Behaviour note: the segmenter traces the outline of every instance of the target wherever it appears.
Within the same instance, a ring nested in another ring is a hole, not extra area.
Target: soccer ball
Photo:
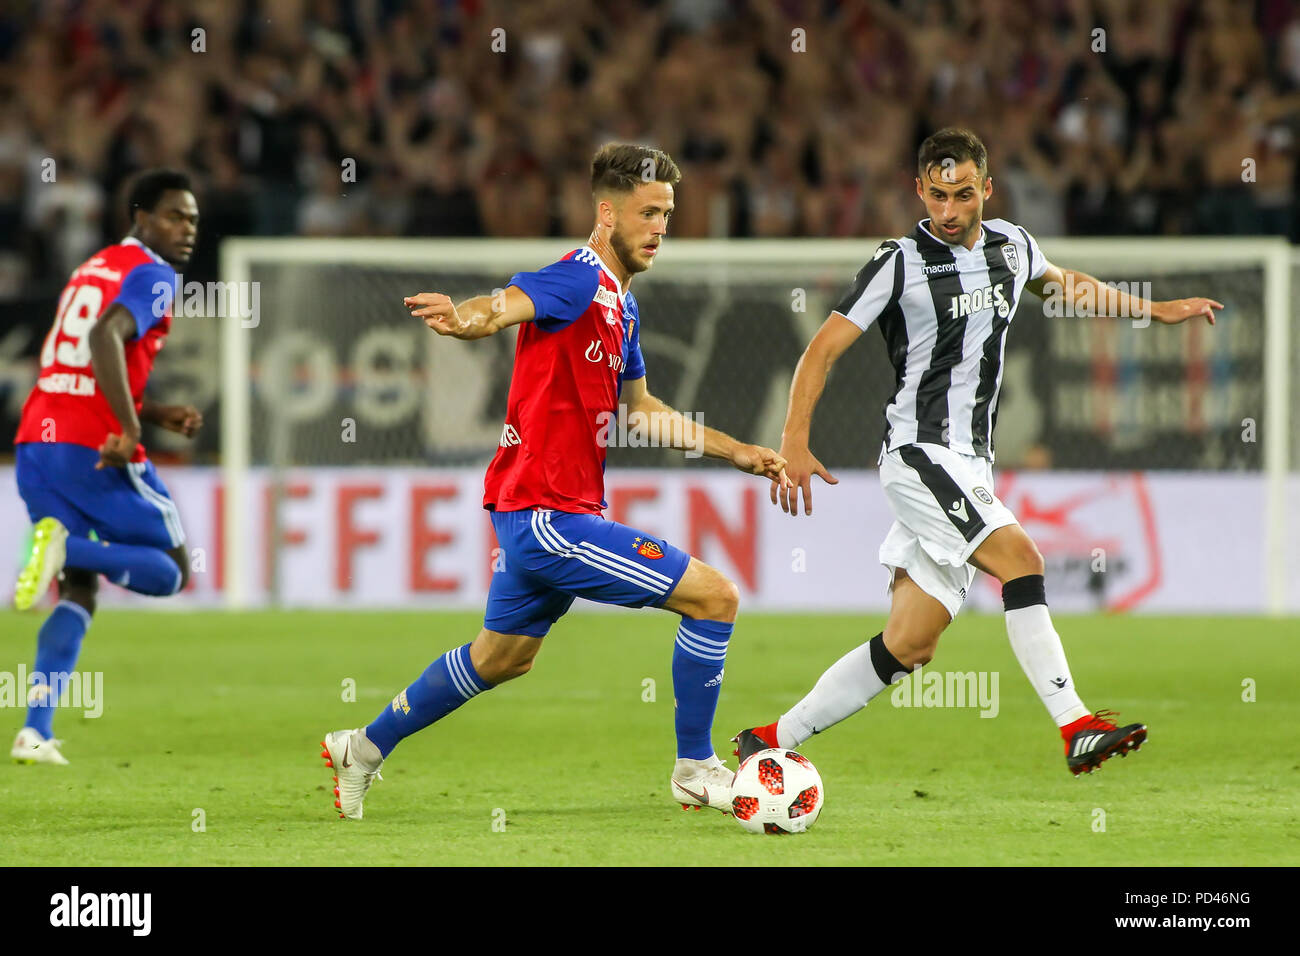
[[[750,756],[738,769],[732,787],[732,812],[737,822],[748,832],[776,834],[805,832],[818,818],[824,802],[824,788],[819,773],[807,758],[796,752],[779,748],[763,750]]]

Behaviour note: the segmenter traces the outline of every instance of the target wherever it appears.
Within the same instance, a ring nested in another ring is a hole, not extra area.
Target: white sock
[[[777,728],[778,744],[785,749],[797,747],[814,734],[819,733],[857,712],[889,685],[879,676],[873,663],[870,641],[851,650],[826,670],[809,693],[780,718]],[[906,675],[900,666],[898,677]]]
[[[1058,727],[1063,726],[1089,714],[1075,689],[1059,636],[1053,626],[1047,606],[1042,603],[1005,611],[1006,623],[1012,649],[1027,677]]]

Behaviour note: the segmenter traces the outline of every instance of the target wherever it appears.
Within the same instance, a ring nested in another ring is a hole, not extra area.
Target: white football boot
[[[54,738],[45,739],[36,729],[24,727],[19,732],[15,739],[10,755],[14,761],[21,764],[43,764],[66,765],[70,762],[59,751],[62,741]]]
[[[684,810],[693,808],[698,811],[704,807],[710,807],[727,814],[731,813],[731,790],[735,775],[715,754],[704,760],[681,758],[676,760],[670,783],[674,800],[680,804]]]
[[[321,743],[323,756],[327,766],[333,768],[335,807],[339,810],[340,818],[359,820],[363,818],[362,801],[372,782],[383,779],[379,772],[383,763],[382,757],[375,765],[364,764],[358,755],[353,752],[354,736],[363,732],[359,729],[337,731],[327,734]],[[374,751],[374,745],[367,740],[365,750]]]

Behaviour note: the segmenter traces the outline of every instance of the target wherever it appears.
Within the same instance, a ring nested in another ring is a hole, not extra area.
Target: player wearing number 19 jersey
[[[39,631],[26,719],[10,754],[21,763],[67,763],[51,730],[63,682],[74,670],[80,647],[94,612],[99,574],[132,591],[153,596],[173,595],[187,583],[187,564],[180,515],[139,442],[141,419],[192,437],[202,420],[192,406],[159,405],[144,398],[144,386],[169,330],[177,274],[172,264],[188,262],[195,240],[198,212],[187,177],[175,171],[155,170],[140,174],[127,195],[133,230],[123,241],[99,251],[74,271],[60,298],[52,328],[43,343],[38,380],[25,404],[15,441],[17,487],[34,525],[32,554],[18,577],[14,603],[21,611],[31,606],[57,577],[60,600]]]
[[[442,655],[365,728],[327,734],[322,755],[335,772],[335,805],[343,817],[360,819],[364,794],[398,741],[434,723],[477,695],[528,671],[546,633],[578,597],[626,607],[663,607],[681,615],[672,656],[677,757],[670,780],[672,794],[683,806],[729,808],[732,773],[714,754],[711,729],[738,604],[738,588],[722,574],[656,535],[603,518],[605,445],[611,419],[621,403],[631,414],[644,415],[658,444],[702,449],[703,454],[726,459],[742,471],[784,482],[784,460],[773,450],[745,444],[684,418],[648,393],[639,339],[640,315],[628,285],[634,275],[650,267],[667,230],[679,170],[663,151],[613,143],[595,156],[591,178],[597,221],[589,243],[538,272],[516,274],[498,296],[480,296],[455,306],[445,294],[421,293],[405,302],[436,333],[472,340],[519,325],[511,387],[498,449],[486,475],[484,499],[502,550],[502,563],[494,569],[483,628],[474,640]]]

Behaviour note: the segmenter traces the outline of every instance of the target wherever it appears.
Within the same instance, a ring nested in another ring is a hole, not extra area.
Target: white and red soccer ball
[[[748,831],[756,833],[779,834],[804,832],[817,820],[824,802],[824,787],[818,771],[808,759],[795,751],[777,748],[764,750],[750,756],[738,769],[732,787],[732,813],[738,823]]]

